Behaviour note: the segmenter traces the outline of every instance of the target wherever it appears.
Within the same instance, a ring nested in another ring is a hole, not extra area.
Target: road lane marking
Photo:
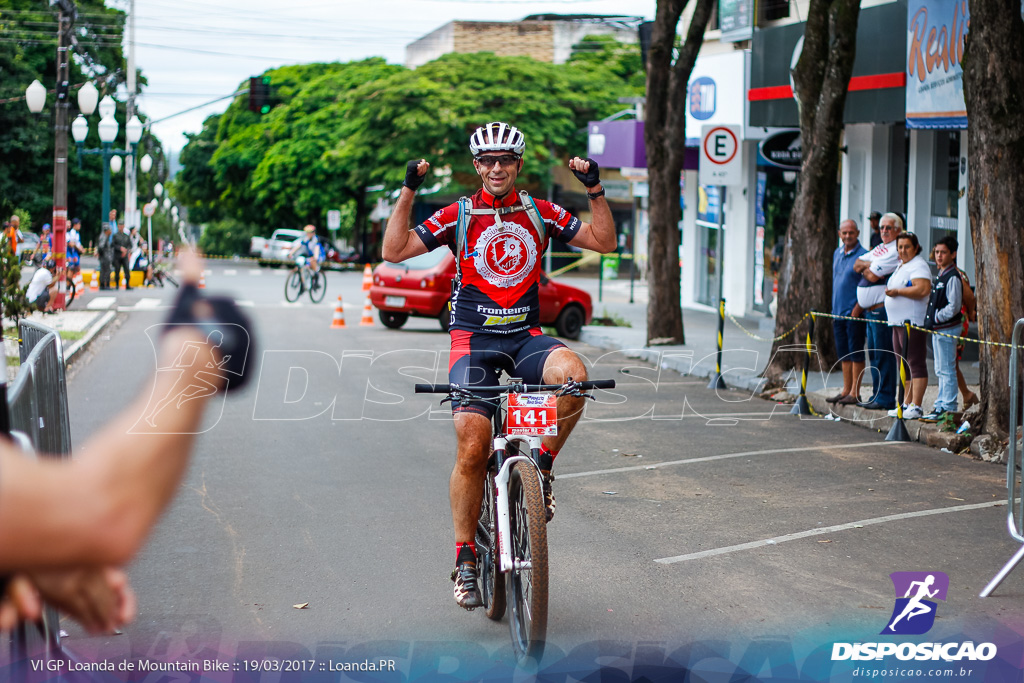
[[[263,275],[263,271],[264,270],[256,268],[258,269],[249,269],[248,271],[250,276],[261,276]]]
[[[237,275],[237,270],[235,269],[227,269],[223,270],[223,275],[228,276],[233,276]]]
[[[775,545],[780,543],[862,527],[907,519],[957,512],[981,509],[1006,505],[1006,499],[975,504],[971,504],[896,514],[826,527],[813,529],[756,541],[671,557],[655,559],[654,563],[669,564]]]
[[[112,307],[116,301],[116,297],[110,296],[95,296],[86,306],[86,308],[92,310],[106,310]]]
[[[881,441],[850,444],[842,444],[818,446],[747,451],[656,463],[649,463],[642,465],[574,473],[558,474],[558,480],[624,472],[658,469],[671,466],[705,462],[760,455],[817,451],[835,448],[859,448],[897,446],[902,445],[907,442]]]

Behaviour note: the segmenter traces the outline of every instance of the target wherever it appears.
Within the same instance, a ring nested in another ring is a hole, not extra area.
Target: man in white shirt
[[[896,385],[896,365],[894,361],[891,336],[884,307],[886,280],[899,264],[895,240],[903,230],[902,220],[896,213],[886,213],[880,220],[881,243],[871,251],[861,256],[854,264],[854,271],[862,276],[857,289],[858,303],[853,312],[854,317],[863,314],[867,322],[867,338],[868,352],[873,370],[872,375],[873,392],[870,400],[857,404],[862,407],[878,410],[888,410],[895,407]]]
[[[28,286],[26,293],[27,298],[31,305],[41,311],[50,310],[50,290],[57,285],[51,273],[45,265],[36,270]]]

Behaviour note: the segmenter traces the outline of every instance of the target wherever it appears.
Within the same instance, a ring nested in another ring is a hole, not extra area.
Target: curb
[[[66,349],[64,356],[64,360],[65,366],[69,365],[73,360],[95,337],[107,324],[116,317],[117,312],[112,310],[105,313],[96,321],[91,324],[82,338],[77,340]]]
[[[706,362],[702,359],[694,364],[692,355],[687,358],[670,356],[664,359],[663,354],[664,350],[672,350],[681,347],[667,347],[653,348],[649,347],[625,348],[619,342],[608,336],[602,334],[597,330],[584,327],[578,340],[603,349],[624,351],[628,357],[643,360],[667,369],[673,370],[683,375],[709,379],[717,373],[713,360]],[[749,369],[732,369],[723,367],[722,376],[729,388],[749,391],[759,393],[767,380],[755,374],[749,374]]]
[[[617,350],[625,352],[628,357],[635,358],[678,372],[683,375],[710,379],[715,373],[714,363],[688,363],[688,358],[663,357],[660,349],[648,347],[626,348],[618,341],[596,329],[584,327],[579,340],[605,350]],[[823,393],[808,391],[807,398],[816,406],[830,406],[823,410],[815,409],[823,415],[835,415],[856,426],[885,434],[896,420],[883,412],[867,410],[858,406],[837,406],[832,408]],[[904,420],[911,440],[957,454],[970,446],[970,440],[965,435],[941,431],[937,424],[925,423],[915,420]],[[722,376],[729,388],[760,393],[767,379],[756,375],[746,374],[741,370],[733,371],[723,367]],[[797,393],[787,386],[786,391]],[[679,347],[663,347],[667,350]]]

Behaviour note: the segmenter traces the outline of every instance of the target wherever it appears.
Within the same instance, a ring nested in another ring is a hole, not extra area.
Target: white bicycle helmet
[[[476,156],[482,152],[499,151],[510,151],[521,156],[525,150],[525,138],[522,132],[516,128],[504,122],[493,122],[478,128],[470,137],[469,145],[471,153]]]

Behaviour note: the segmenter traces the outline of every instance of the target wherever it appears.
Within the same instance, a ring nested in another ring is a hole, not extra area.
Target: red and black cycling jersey
[[[510,334],[538,327],[540,322],[539,299],[540,259],[551,236],[566,244],[575,237],[582,225],[581,221],[556,204],[535,198],[535,203],[543,221],[544,235],[539,236],[526,210],[501,214],[470,215],[465,246],[457,254],[457,226],[460,206],[457,202],[438,211],[414,230],[429,250],[445,245],[460,259],[461,283],[453,291],[450,329],[499,334]],[[473,208],[496,208],[513,206],[522,202],[514,191],[499,200],[482,188],[471,197]]]

